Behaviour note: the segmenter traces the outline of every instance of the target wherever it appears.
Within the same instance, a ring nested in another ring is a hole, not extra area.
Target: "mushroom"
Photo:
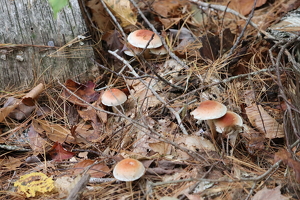
[[[127,39],[130,44],[136,47],[141,48],[156,48],[162,46],[162,42],[159,36],[153,32],[149,30],[145,30],[141,29],[143,30],[137,30],[129,34]],[[150,42],[148,46],[147,45],[153,34],[154,34],[154,36],[152,40]]]
[[[242,117],[241,117],[236,113],[231,111],[227,111],[225,115],[220,118],[213,120],[217,132],[227,134],[227,154],[229,149],[228,145],[228,141],[230,141],[231,146],[234,147],[235,145],[236,139],[241,129],[239,128],[242,127],[243,123]],[[233,150],[234,150],[232,147],[231,151],[231,155],[233,154]]]
[[[102,95],[101,100],[102,104],[106,105],[107,106],[117,106],[123,104],[127,99],[127,97],[125,93],[120,90],[116,88],[111,88],[113,89],[107,89]]]
[[[159,46],[161,47],[155,48],[150,49],[150,53],[157,55],[166,55],[168,53],[165,47],[163,46]]]
[[[113,172],[113,176],[118,180],[127,182],[126,183],[127,187],[129,186],[131,188],[132,181],[134,181],[138,179],[143,176],[145,172],[145,168],[143,164],[139,161],[135,159],[131,158],[127,158],[120,161],[120,162],[115,165]]]
[[[157,48],[162,46],[162,42],[159,36],[153,32],[149,30],[140,29],[142,30],[137,30],[129,34],[127,39],[129,44],[127,44],[128,46],[132,51],[128,50],[124,51],[125,54],[131,56],[132,56],[135,54],[143,52],[143,49],[146,48],[148,49],[144,51],[144,56],[146,57],[150,57],[148,48],[149,49]],[[151,41],[151,39],[153,35],[153,39]],[[148,47],[147,45],[148,43]]]
[[[216,130],[217,132],[222,133],[228,128],[235,126],[241,126],[243,125],[243,121],[241,117],[236,113],[231,111],[227,111],[225,115],[220,118],[213,120],[214,124],[215,124]]]
[[[207,120],[207,123],[211,131],[213,141],[215,140],[216,136],[216,128],[212,120],[215,119],[217,119],[225,115],[227,111],[227,107],[221,103],[218,102],[213,100],[207,100],[202,102],[201,102],[197,108],[193,111],[192,110],[191,115],[193,115],[195,119],[202,120]]]

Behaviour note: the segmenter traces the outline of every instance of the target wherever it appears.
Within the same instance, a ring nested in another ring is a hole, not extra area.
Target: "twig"
[[[165,100],[159,96],[159,95],[152,87],[152,86],[147,84],[144,80],[142,79],[139,80],[147,87],[148,86],[148,87],[158,100],[164,104],[175,117],[177,121],[179,126],[184,134],[188,135],[188,133],[182,123],[182,121],[179,115],[173,108],[169,106]],[[131,65],[124,59],[117,54],[117,50],[115,51],[111,51],[109,50],[108,52],[113,55],[118,59],[124,63],[130,70],[133,75],[137,77],[139,76],[135,71]]]
[[[139,14],[140,14],[143,19],[147,24],[153,32],[159,36],[165,48],[168,52],[170,56],[171,57],[182,66],[187,69],[189,69],[189,67],[172,52],[166,43],[164,39],[158,32],[155,28],[149,21],[145,16],[142,11],[141,11],[139,7],[134,0],[129,0],[137,10]]]

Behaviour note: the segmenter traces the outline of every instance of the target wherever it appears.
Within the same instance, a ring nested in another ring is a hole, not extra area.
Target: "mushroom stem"
[[[132,193],[132,181],[127,181],[126,184],[126,188],[128,188]]]
[[[207,120],[207,123],[210,129],[211,133],[211,138],[214,144],[216,145],[216,141],[217,137],[216,127],[213,121],[214,120]]]

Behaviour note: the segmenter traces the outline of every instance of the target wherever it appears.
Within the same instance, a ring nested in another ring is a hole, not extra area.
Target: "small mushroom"
[[[220,133],[223,133],[226,128],[237,126],[241,126],[243,125],[243,121],[241,117],[236,113],[231,111],[227,111],[225,115],[220,118],[213,120],[214,123],[216,128],[216,131]]]
[[[120,90],[116,88],[111,88],[113,89],[107,89],[102,95],[101,100],[102,104],[106,105],[107,106],[118,106],[124,103],[127,99],[127,97],[125,93]]]
[[[227,153],[229,152],[228,141],[230,141],[231,146],[234,147],[237,137],[241,130],[241,128],[243,124],[243,119],[236,113],[231,111],[227,111],[225,115],[220,118],[213,120],[217,132],[222,133],[224,137],[225,136],[227,135]],[[230,152],[231,152],[231,155],[233,155],[233,151],[234,149],[233,147]]]
[[[141,29],[143,30],[137,30],[129,34],[127,39],[129,43],[135,47],[142,48],[156,48],[162,46],[162,42],[159,36],[157,35],[153,32],[149,30],[145,30]],[[154,36],[152,40],[150,42],[148,46],[147,45],[153,34],[154,34]]]
[[[202,120],[207,120],[207,123],[211,131],[213,141],[216,137],[216,128],[212,120],[215,119],[217,119],[225,115],[227,111],[227,107],[221,103],[218,102],[213,100],[207,100],[202,102],[201,102],[197,108],[193,111],[192,110],[191,115],[193,115],[195,119]]]
[[[153,32],[149,30],[145,30],[144,29],[140,30],[137,30],[129,34],[127,40],[128,40],[128,44],[126,46],[131,50],[125,50],[124,52],[126,55],[133,56],[136,54],[143,52],[144,49],[147,48],[144,52],[143,54],[145,58],[149,58],[150,57],[149,53],[149,49],[157,48],[162,46],[162,42],[159,36]],[[153,35],[153,39],[151,41],[151,39]]]
[[[129,158],[127,158],[120,161],[120,162],[116,164],[113,171],[113,175],[117,180],[124,181],[126,182],[126,186],[131,188],[132,186],[132,181],[134,181],[142,177],[146,171],[144,165],[139,161],[135,159]]]
[[[157,55],[166,55],[168,53],[165,47],[163,46],[159,46],[161,47],[155,48],[150,49],[150,53]]]

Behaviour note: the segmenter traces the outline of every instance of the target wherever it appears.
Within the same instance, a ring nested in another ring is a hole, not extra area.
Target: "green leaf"
[[[61,11],[67,4],[68,6],[68,0],[49,0],[50,6],[52,7],[54,18],[58,17],[57,16],[57,13]]]

